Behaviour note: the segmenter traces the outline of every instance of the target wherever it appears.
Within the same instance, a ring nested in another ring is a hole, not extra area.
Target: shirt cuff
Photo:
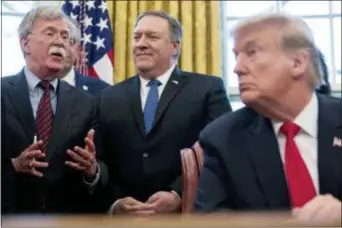
[[[85,184],[92,188],[93,187],[96,185],[100,178],[100,167],[98,163],[97,166],[97,170],[94,180],[92,182],[88,182],[83,175],[83,180]]]
[[[108,215],[109,214],[111,215],[115,213],[114,212],[115,207],[117,204],[119,200],[116,200],[111,206],[108,211]]]
[[[177,192],[172,190],[171,193],[172,193],[178,197],[180,200],[181,198],[178,194]]]

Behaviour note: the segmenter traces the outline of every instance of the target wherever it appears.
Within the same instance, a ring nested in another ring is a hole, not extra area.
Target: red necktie
[[[313,198],[316,194],[313,182],[306,166],[295,143],[294,138],[301,128],[295,124],[290,122],[285,122],[281,128],[281,132],[286,136],[285,155],[285,169],[289,191],[292,207],[301,207]]]
[[[38,139],[43,141],[43,143],[41,149],[42,152],[45,153],[47,152],[47,148],[52,132],[53,111],[52,108],[50,94],[51,84],[47,81],[41,81],[39,84],[40,87],[43,88],[44,92],[40,100],[36,116],[36,125],[37,129]]]

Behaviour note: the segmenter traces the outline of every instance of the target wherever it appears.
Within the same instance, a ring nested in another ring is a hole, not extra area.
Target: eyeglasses
[[[69,34],[67,33],[60,33],[53,31],[44,31],[46,32],[38,33],[30,32],[29,34],[40,36],[42,36],[46,42],[52,42],[56,40],[57,40],[60,36],[63,41],[63,42],[67,43],[71,45],[75,44],[75,38],[69,37]]]
[[[77,39],[74,37],[69,37],[69,42],[70,46],[72,46],[76,44],[77,43]]]

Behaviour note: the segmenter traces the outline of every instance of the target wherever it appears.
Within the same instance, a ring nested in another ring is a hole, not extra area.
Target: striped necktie
[[[43,143],[41,149],[42,152],[45,153],[47,152],[47,147],[52,133],[53,113],[50,95],[51,85],[48,81],[42,81],[38,84],[44,91],[44,92],[40,100],[37,111],[36,119],[36,123],[38,139],[43,141]]]

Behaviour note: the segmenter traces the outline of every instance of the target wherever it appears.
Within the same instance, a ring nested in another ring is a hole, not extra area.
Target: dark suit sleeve
[[[206,122],[207,124],[227,112],[231,112],[232,110],[230,103],[228,99],[227,95],[222,79],[214,77],[211,78],[212,83],[210,88],[207,94],[206,101]],[[182,196],[182,179],[183,178],[179,177],[171,184],[171,189],[176,192],[181,198]]]
[[[201,134],[199,142],[204,150],[204,165],[201,171],[198,188],[195,202],[194,207],[196,212],[210,212],[219,211],[229,207],[228,198],[228,191],[227,186],[228,178],[223,174],[224,169],[222,166],[221,160],[218,155],[215,149],[203,134]]]
[[[207,96],[207,123],[209,123],[218,117],[227,112],[231,112],[232,110],[230,103],[227,96],[226,90],[223,83],[222,79],[218,78],[213,78],[213,82],[210,90]]]
[[[171,184],[170,189],[171,191],[175,191],[181,199],[182,197],[182,180],[181,176],[179,177]]]
[[[100,167],[101,172],[100,177],[100,183],[97,184],[94,190],[94,194],[96,201],[96,205],[97,209],[95,210],[102,212],[107,212],[112,204],[117,200],[121,198],[125,197],[119,185],[115,184],[113,180],[109,181],[109,176],[108,167],[106,164],[109,159],[107,155],[112,152],[108,150],[106,146],[107,139],[106,138],[106,127],[101,120],[101,114],[99,111],[97,129],[95,135],[95,140],[94,138],[97,153],[97,157]],[[97,98],[97,102],[98,110],[100,110],[101,102],[101,96]]]
[[[15,181],[15,171],[11,161],[11,157],[10,152],[8,145],[8,138],[6,134],[6,126],[5,119],[6,121],[5,114],[5,110],[4,103],[1,98],[1,128],[2,132],[1,135],[1,158],[2,156],[1,170],[1,213],[4,214],[10,213],[15,206],[13,194],[15,191],[14,185]]]
[[[100,177],[99,182],[95,185],[102,187],[106,185],[108,181],[108,171],[107,167],[103,161],[104,152],[102,142],[103,132],[102,134],[101,127],[99,121],[99,99],[95,99],[97,100],[94,100],[94,106],[93,110],[92,121],[90,125],[90,129],[94,129],[95,131],[94,137],[94,141],[96,153],[96,157],[100,170]]]

